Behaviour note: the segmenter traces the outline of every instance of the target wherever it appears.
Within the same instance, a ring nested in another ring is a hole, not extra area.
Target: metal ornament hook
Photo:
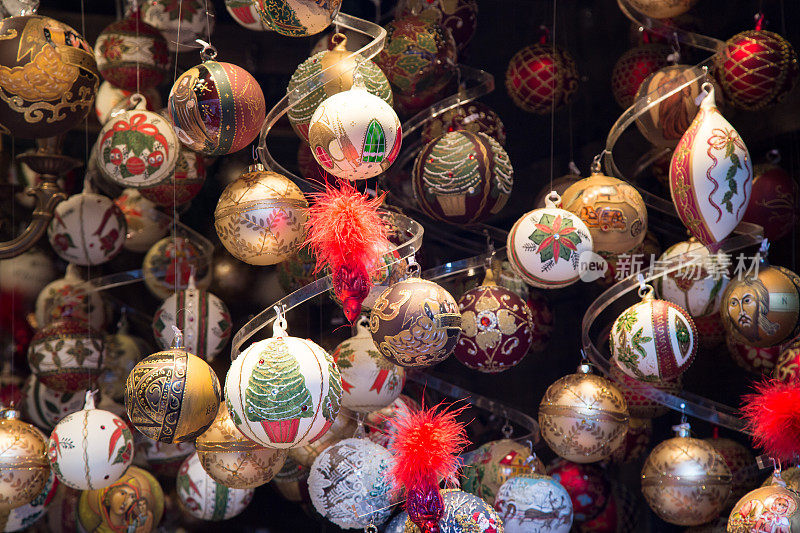
[[[203,62],[204,62],[216,59],[218,53],[215,47],[209,43],[199,38],[194,41],[201,45],[202,49],[201,48],[200,55]]]
[[[171,325],[174,335],[172,343],[171,348],[176,349],[184,349],[184,337],[182,332],[176,325]]]
[[[545,208],[557,208],[561,203],[561,196],[553,189],[545,198]]]
[[[285,311],[285,305],[281,305],[280,307],[276,305],[273,308],[276,314],[275,320],[273,324],[273,337],[283,337],[288,335],[286,331],[288,326],[284,315]]]

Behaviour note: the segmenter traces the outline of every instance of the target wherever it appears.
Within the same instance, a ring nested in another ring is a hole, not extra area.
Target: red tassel
[[[751,433],[754,444],[760,447],[770,456],[784,461],[794,459],[796,454],[800,453],[800,383],[785,383],[775,380],[770,380],[756,385],[756,392],[742,397],[745,403],[741,410]]]

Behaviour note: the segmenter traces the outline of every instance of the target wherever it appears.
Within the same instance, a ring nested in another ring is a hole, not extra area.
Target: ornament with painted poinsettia
[[[161,84],[167,76],[170,63],[170,58],[167,51],[167,42],[158,30],[142,20],[138,13],[133,13],[124,19],[114,22],[102,30],[95,44],[94,53],[99,72],[104,78],[116,87],[127,90],[143,90],[155,87]]]
[[[254,489],[240,489],[230,488],[216,482],[205,471],[196,453],[184,460],[176,479],[176,486],[180,507],[195,518],[208,521],[216,521],[227,520],[238,515],[249,505],[254,493]]]

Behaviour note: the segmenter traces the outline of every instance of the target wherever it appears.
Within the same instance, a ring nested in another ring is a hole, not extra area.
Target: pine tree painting
[[[339,413],[342,394],[342,388],[341,375],[337,366],[332,356],[326,353],[326,359],[328,363],[329,377],[329,387],[327,396],[323,401],[322,410],[322,414],[325,419],[325,424],[318,434],[309,442],[312,443],[318,439],[327,432],[335,420]]]

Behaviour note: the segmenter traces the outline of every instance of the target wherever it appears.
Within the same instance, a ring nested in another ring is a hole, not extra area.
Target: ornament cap
[[[675,433],[676,437],[682,438],[686,438],[690,437],[691,433],[691,428],[689,423],[683,421],[683,423],[673,426],[672,429]]]
[[[355,337],[367,337],[371,338],[372,337],[371,333],[369,329],[369,318],[363,314],[355,323],[356,333]]]
[[[495,280],[495,274],[493,269],[490,265],[486,267],[485,272],[484,278],[482,282],[482,286],[496,286],[497,284]]]
[[[701,87],[703,91],[706,95],[705,96],[700,104],[701,109],[705,109],[716,108],[715,94],[715,90],[713,84],[709,82],[704,82]]]
[[[331,38],[331,44],[334,46],[330,49],[333,51],[342,52],[346,52],[347,39],[346,35],[340,32],[336,32]]]
[[[261,163],[256,163],[249,165],[247,169],[247,173],[265,172],[266,170],[265,166]]]
[[[20,411],[11,408],[0,411],[0,418],[7,420],[18,420],[20,417]]]
[[[545,197],[545,206],[548,208],[556,208],[561,202],[561,197],[554,189]]]
[[[85,398],[85,402],[83,410],[91,410],[96,409],[96,406],[93,391],[86,391]]]
[[[586,375],[589,374],[593,374],[591,366],[588,362],[583,362],[578,366],[577,371],[577,373]]]

